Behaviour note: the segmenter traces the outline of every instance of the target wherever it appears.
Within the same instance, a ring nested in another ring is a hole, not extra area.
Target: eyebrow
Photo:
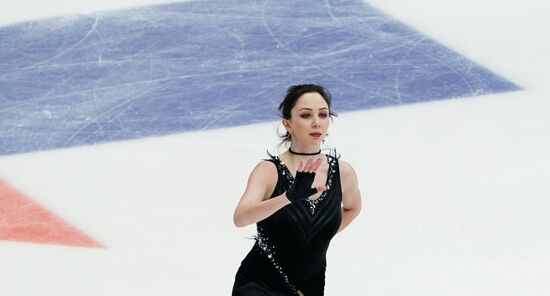
[[[313,110],[310,108],[301,108],[299,111],[306,109],[307,110]],[[327,109],[328,111],[328,108],[324,107],[323,108],[319,108],[319,110]]]

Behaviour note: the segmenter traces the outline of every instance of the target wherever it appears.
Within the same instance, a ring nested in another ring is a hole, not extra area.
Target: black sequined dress
[[[324,295],[326,260],[326,253],[331,240],[336,233],[340,226],[342,218],[341,204],[342,198],[339,169],[337,157],[330,155],[326,155],[329,165],[326,184],[327,188],[318,199],[311,201],[306,200],[289,204],[265,219],[257,223],[257,233],[255,244],[241,263],[236,275],[232,295],[258,296],[263,295],[299,295],[298,291],[307,296],[317,296]],[[270,161],[277,167],[278,175],[278,181],[271,197],[279,196],[287,190],[294,180],[289,170],[279,157],[270,155]]]

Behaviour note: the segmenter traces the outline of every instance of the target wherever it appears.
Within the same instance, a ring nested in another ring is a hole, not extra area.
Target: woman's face
[[[311,144],[316,142],[320,143],[325,137],[330,123],[329,110],[328,105],[322,96],[318,93],[306,93],[299,97],[295,105],[291,110],[291,119],[283,119],[283,123],[288,131],[291,131],[292,141],[297,141],[306,144]]]

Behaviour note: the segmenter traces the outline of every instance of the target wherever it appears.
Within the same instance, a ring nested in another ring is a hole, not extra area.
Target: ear
[[[283,119],[282,122],[283,125],[287,131],[290,129],[290,124],[288,119]]]

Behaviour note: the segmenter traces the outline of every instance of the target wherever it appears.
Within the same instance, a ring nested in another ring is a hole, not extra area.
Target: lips
[[[309,134],[315,137],[318,137],[322,135],[321,133],[311,133]]]

